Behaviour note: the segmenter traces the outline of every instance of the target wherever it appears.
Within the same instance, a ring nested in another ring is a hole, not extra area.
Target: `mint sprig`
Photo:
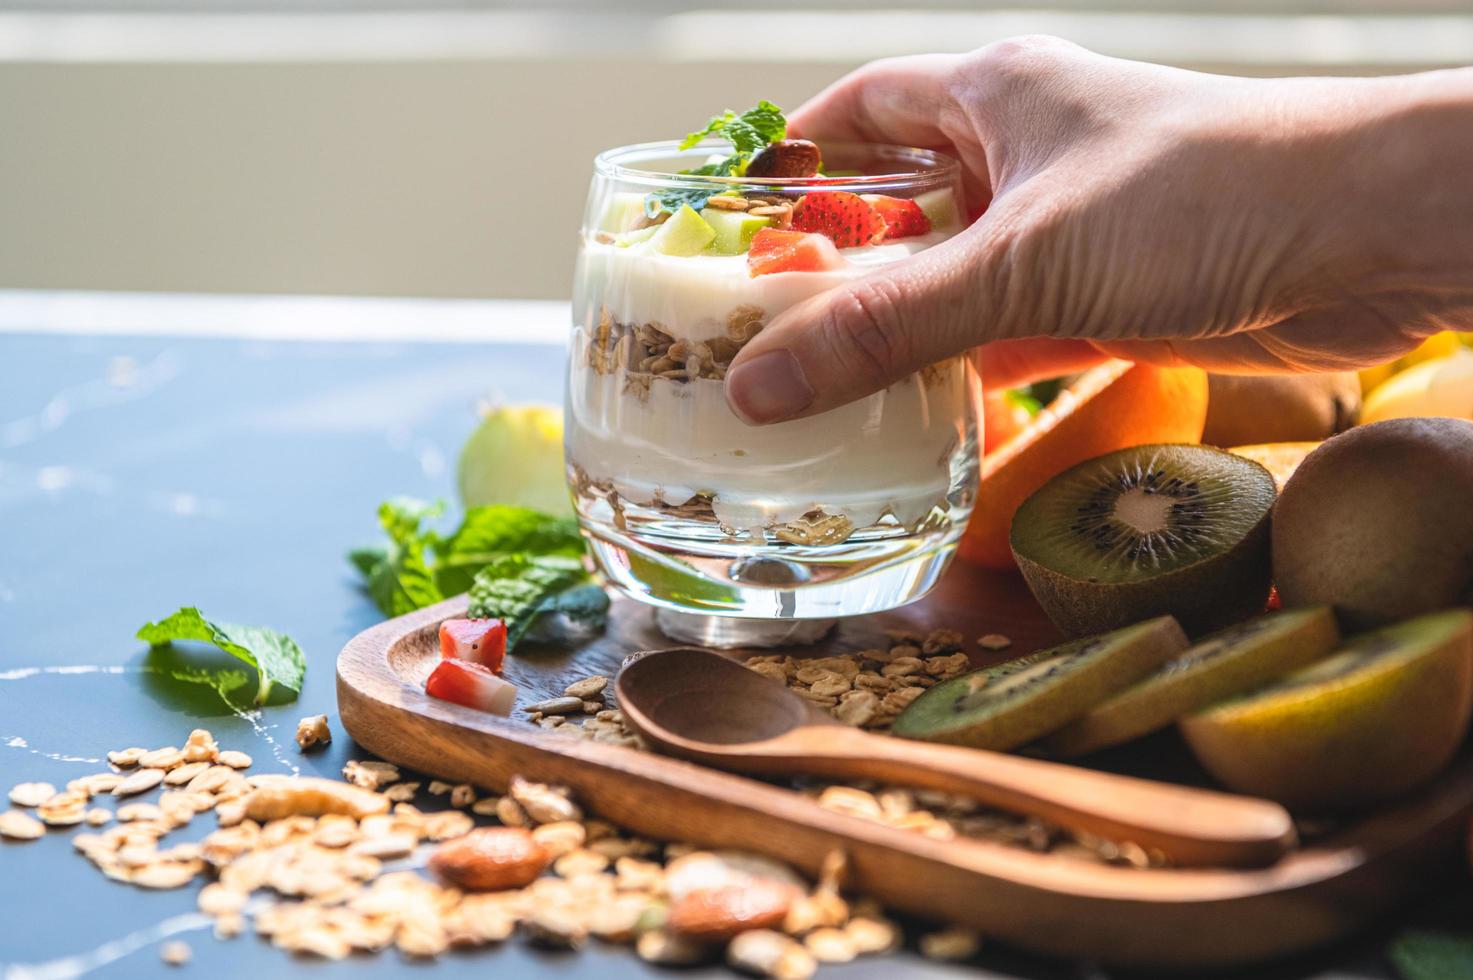
[[[286,688],[295,696],[301,690],[306,668],[305,657],[299,645],[290,637],[265,627],[239,625],[208,620],[196,607],[184,607],[158,623],[147,623],[137,631],[136,637],[154,647],[181,641],[192,641],[210,644],[255,668],[258,674],[258,683],[254,704],[264,704],[275,686]],[[211,681],[224,698],[237,684],[217,684]]]
[[[771,102],[762,99],[755,107],[739,114],[727,109],[723,114],[711,118],[704,128],[688,133],[678,147],[682,150],[689,149],[709,136],[720,134],[732,143],[737,155],[751,156],[772,142],[783,139],[786,134],[786,121],[782,110]]]
[[[786,121],[782,109],[770,102],[761,99],[756,106],[741,113],[730,110],[711,118],[703,128],[688,133],[678,146],[682,150],[689,149],[708,137],[718,135],[731,143],[733,151],[730,155],[695,168],[679,171],[685,176],[741,176],[754,155],[772,143],[784,139],[786,135]],[[715,184],[709,189],[680,188],[655,191],[646,197],[646,214],[651,217],[663,211],[675,212],[686,204],[699,211],[711,196],[722,188]]]
[[[428,525],[443,512],[443,505],[398,497],[379,506],[379,520],[389,539],[383,546],[356,549],[347,556],[362,577],[370,597],[384,614],[395,617],[467,591],[471,592],[471,615],[501,618],[507,623],[509,650],[539,620],[555,613],[581,624],[599,626],[608,600],[581,564],[585,548],[575,520],[517,506],[495,505],[470,508],[455,532],[444,536]]]
[[[560,614],[582,628],[601,628],[609,602],[602,589],[595,585],[579,559],[556,555],[536,556],[514,553],[486,565],[476,576],[470,591],[469,616],[499,618],[506,624],[508,649],[512,648],[544,614]]]

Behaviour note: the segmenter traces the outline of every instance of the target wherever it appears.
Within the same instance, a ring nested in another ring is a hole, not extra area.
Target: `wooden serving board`
[[[838,847],[848,853],[851,887],[909,913],[968,924],[991,937],[1031,950],[1121,964],[1177,968],[1238,964],[1272,957],[1331,941],[1425,885],[1462,850],[1473,802],[1473,753],[1465,752],[1437,783],[1411,798],[1367,815],[1264,870],[1129,869],[968,838],[941,841],[826,810],[793,789],[649,753],[537,728],[522,717],[502,718],[427,697],[422,683],[438,658],[438,622],[464,613],[464,597],[383,623],[353,638],[338,659],[338,698],[342,722],[355,741],[388,760],[445,779],[503,791],[513,773],[570,786],[590,810],[648,837],[762,852],[815,875],[824,856]],[[1018,577],[956,565],[933,595],[903,610],[846,622],[821,644],[783,652],[816,656],[879,645],[886,629],[957,628],[969,641],[989,632],[1012,637],[1013,647],[989,661],[1023,654],[1058,638]],[[559,696],[567,683],[590,674],[614,675],[628,652],[675,645],[655,630],[651,610],[633,601],[615,599],[608,632],[577,650],[525,650],[508,659],[504,674],[519,686],[519,705]],[[1125,753],[1123,768],[1159,778],[1163,767],[1158,753],[1143,748],[1135,759]],[[1174,761],[1166,766],[1171,778],[1200,781],[1200,775]]]

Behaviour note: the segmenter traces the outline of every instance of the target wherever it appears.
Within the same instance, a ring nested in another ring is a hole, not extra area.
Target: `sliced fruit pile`
[[[891,729],[896,736],[997,750],[1029,746],[1045,755],[1075,756],[1119,745],[1176,724],[1204,769],[1228,788],[1274,800],[1305,812],[1331,811],[1395,798],[1425,784],[1448,762],[1466,737],[1473,712],[1473,609],[1454,609],[1423,616],[1340,642],[1331,611],[1322,607],[1268,614],[1236,625],[1191,646],[1172,617],[1162,617],[1103,635],[1080,639],[936,684],[898,715]]]
[[[1081,462],[1047,480],[1016,509],[1009,534],[1014,556],[1034,596],[1054,623],[1068,634],[1101,634],[935,685],[894,722],[896,735],[1002,749],[1028,744],[1051,756],[1076,756],[1111,748],[1176,725],[1204,768],[1225,786],[1311,812],[1374,804],[1421,787],[1448,763],[1467,735],[1473,710],[1473,498],[1473,422],[1451,418],[1401,418],[1358,426],[1321,442],[1267,444],[1226,452],[1200,445],[1134,445]],[[1130,655],[1130,637],[1166,622],[1202,639],[1146,664]],[[1000,455],[1016,459],[1029,445],[1027,428],[1004,443]]]
[[[896,736],[1000,750],[1010,749],[1035,740],[1084,713],[1096,703],[1138,680],[1188,645],[1179,625],[1168,616],[1100,636],[1076,640],[932,686],[895,719],[892,731]]]
[[[1080,755],[1127,742],[1166,727],[1186,714],[1230,696],[1266,684],[1287,671],[1310,663],[1328,654],[1340,637],[1332,615],[1326,607],[1272,613],[1234,625],[1197,643],[1121,693],[1099,704],[1046,739],[1043,747],[1058,756]]]
[[[750,275],[832,269],[844,263],[836,249],[875,245],[888,241],[926,235],[934,230],[959,227],[961,215],[951,188],[928,191],[912,199],[834,190],[814,190],[792,197],[727,192],[709,197],[699,210],[686,203],[653,219],[645,217],[643,194],[614,194],[599,221],[600,234],[613,244],[677,256],[748,254]]]
[[[1473,612],[1463,608],[1425,616],[1354,638],[1333,655],[1262,690],[1184,719],[1181,730],[1203,766],[1224,784],[1239,791],[1269,797],[1301,809],[1331,809],[1390,799],[1426,782],[1449,761],[1466,735],[1473,702]]]

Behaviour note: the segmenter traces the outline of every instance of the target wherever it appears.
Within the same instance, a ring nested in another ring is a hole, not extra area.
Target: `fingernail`
[[[814,401],[814,393],[796,357],[786,349],[764,353],[738,366],[726,378],[725,392],[728,404],[737,415],[749,424],[765,424],[789,418],[805,410]]]

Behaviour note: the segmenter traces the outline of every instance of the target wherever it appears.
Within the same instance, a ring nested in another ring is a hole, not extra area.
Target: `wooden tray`
[[[338,659],[338,698],[342,722],[354,739],[381,757],[437,777],[503,790],[513,773],[568,785],[592,811],[646,836],[763,852],[814,875],[825,853],[842,847],[850,859],[849,884],[899,910],[973,926],[988,936],[1039,952],[1126,964],[1176,968],[1234,964],[1272,957],[1332,940],[1426,884],[1461,849],[1473,804],[1473,754],[1465,752],[1435,785],[1259,870],[1140,870],[1102,865],[968,838],[943,842],[828,811],[793,790],[665,757],[543,730],[519,718],[504,719],[426,697],[422,683],[438,657],[437,623],[465,611],[460,597],[368,629],[348,643]],[[933,596],[908,608],[843,624],[835,636],[800,652],[814,655],[878,645],[886,628],[960,629],[969,640],[994,631],[1015,639],[1007,655],[1017,656],[1056,638],[1018,577],[956,566]],[[576,651],[529,651],[508,659],[505,674],[518,685],[521,704],[560,695],[567,682],[591,674],[614,675],[627,652],[673,645],[654,629],[650,609],[623,599],[614,601],[608,633]],[[1137,772],[1158,775],[1159,759],[1141,757]]]

